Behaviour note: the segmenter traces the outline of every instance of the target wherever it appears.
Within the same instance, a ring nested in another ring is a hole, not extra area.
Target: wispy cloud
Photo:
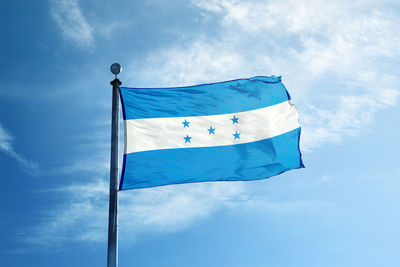
[[[39,174],[39,168],[37,164],[27,159],[15,151],[13,147],[14,138],[9,131],[7,131],[0,123],[0,151],[1,151],[7,154],[18,162],[25,171],[34,176],[40,175]]]
[[[131,191],[120,192],[119,224],[120,230],[120,239],[131,242],[139,232],[152,231],[173,232],[187,227],[198,219],[205,218],[214,212],[229,204],[235,196],[243,192],[243,183],[203,183],[189,185],[169,186]],[[48,194],[55,193],[63,195],[68,201],[49,212],[39,227],[31,229],[31,234],[24,238],[26,242],[35,245],[54,247],[68,241],[106,241],[108,208],[108,194],[109,186],[107,180],[97,179],[92,182],[83,184],[77,184],[44,192]]]
[[[366,128],[374,122],[374,116],[377,111],[393,105],[397,100],[400,92],[392,89],[383,89],[380,91],[376,91],[365,93],[361,95],[339,95],[334,101],[335,103],[334,110],[330,110],[310,105],[306,109],[302,119],[305,126],[304,131],[303,145],[305,150],[308,151],[327,142],[340,142],[344,136],[356,136],[362,130]]]
[[[128,191],[121,193],[121,220],[120,224],[123,232],[129,232],[133,223],[136,226],[138,231],[158,231],[167,232],[179,230],[185,228],[199,219],[206,218],[211,214],[225,206],[244,191],[243,183],[237,183],[203,183],[161,187],[143,190],[132,191]]]
[[[126,77],[126,79],[134,81],[134,83],[148,87],[155,86],[169,86],[184,85],[207,81],[214,81],[226,77],[233,77],[239,74],[239,70],[243,68],[244,75],[249,74],[249,70],[244,67],[247,63],[243,55],[233,50],[229,43],[225,42],[216,42],[203,39],[193,41],[189,46],[179,47],[174,47],[159,51],[150,55],[147,59],[147,64],[148,68],[142,68],[140,72],[131,77]],[[153,79],[154,75],[160,75],[158,80]],[[150,69],[154,70],[153,74]],[[136,69],[136,67],[131,68]]]
[[[28,229],[29,235],[23,237],[26,242],[33,245],[48,246],[54,248],[62,246],[64,242],[73,241],[98,241],[104,239],[107,227],[107,192],[108,187],[105,181],[101,180],[94,182],[70,186],[39,192],[48,194],[55,193],[66,196],[65,202],[54,209],[46,213],[42,222],[35,227]]]
[[[60,28],[65,39],[69,40],[73,42],[77,45],[81,47],[89,47],[93,45],[94,41],[93,31],[91,27],[84,16],[80,7],[77,0],[52,0],[50,6],[50,12],[53,18],[57,24]]]

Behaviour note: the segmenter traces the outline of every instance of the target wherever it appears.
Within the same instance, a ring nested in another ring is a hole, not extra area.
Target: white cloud
[[[51,3],[51,7],[50,12],[53,18],[61,29],[65,39],[73,41],[77,45],[83,47],[89,47],[93,45],[94,39],[92,27],[89,24],[86,19],[83,15],[80,7],[77,0],[53,0]]]
[[[4,127],[0,124],[0,149],[2,149],[4,151],[11,151],[12,149],[12,145],[13,137],[8,133]]]
[[[109,164],[105,157],[95,156],[91,158],[81,159],[68,165],[61,167],[54,171],[54,173],[61,174],[70,174],[83,173],[102,174],[108,171],[109,169]],[[106,155],[108,151],[104,151],[102,155]],[[51,173],[46,173],[49,174]]]
[[[49,246],[53,248],[67,241],[99,241],[104,239],[106,231],[107,213],[107,185],[105,181],[101,180],[94,182],[81,185],[74,185],[53,190],[42,191],[39,193],[56,193],[59,195],[66,195],[67,197],[65,202],[49,212],[45,214],[45,219],[34,228],[28,230],[32,233],[24,237],[26,242],[35,245]]]
[[[198,219],[205,218],[217,210],[229,204],[231,200],[243,191],[243,183],[204,183],[185,185],[175,185],[137,190],[133,190],[120,192],[119,217],[120,240],[133,241],[137,233],[145,231],[153,231],[172,232],[187,227]],[[93,182],[85,184],[79,184],[54,190],[48,190],[44,193],[55,193],[64,195],[68,201],[58,206],[46,215],[46,219],[35,228],[30,230],[34,233],[25,238],[25,242],[35,245],[40,245],[52,247],[59,245],[66,241],[103,241],[107,239],[108,197],[109,184],[104,180],[98,179]]]
[[[221,76],[226,77],[233,77],[232,71],[236,71],[242,67],[245,63],[242,55],[233,52],[230,48],[221,46],[221,43],[213,42],[195,41],[188,47],[175,47],[168,49],[162,50],[149,56],[147,60],[148,69],[146,68],[138,73],[133,77],[125,77],[129,80],[135,80],[135,84],[141,83],[145,86],[172,86],[189,84],[195,82],[200,82],[220,79]],[[160,77],[154,81],[154,76]],[[132,69],[140,69],[133,66]],[[149,71],[152,67],[153,72]],[[224,46],[229,44],[223,44]]]
[[[34,176],[39,175],[39,168],[37,164],[31,161],[26,159],[26,158],[14,151],[13,144],[14,138],[0,123],[0,151],[2,151],[7,154],[18,162],[25,171]]]
[[[380,91],[375,91],[359,95],[337,95],[336,106],[333,111],[313,106],[309,106],[302,118],[303,124],[307,127],[303,127],[303,134],[302,142],[303,148],[307,151],[324,143],[329,142],[340,142],[343,136],[355,136],[363,129],[374,122],[374,116],[377,111],[394,104],[399,95],[399,91],[388,89],[383,89]]]
[[[197,220],[208,217],[212,213],[226,205],[243,192],[243,183],[202,183],[166,186],[142,190],[128,191],[121,193],[121,219],[120,223],[122,232],[129,232],[132,227],[137,227],[139,231],[143,230],[160,231],[175,231],[186,227]]]

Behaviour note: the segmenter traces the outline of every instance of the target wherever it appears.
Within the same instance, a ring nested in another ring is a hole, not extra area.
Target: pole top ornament
[[[117,77],[117,76],[122,70],[122,68],[120,64],[119,63],[115,63],[110,66],[110,70],[115,76],[116,79]]]

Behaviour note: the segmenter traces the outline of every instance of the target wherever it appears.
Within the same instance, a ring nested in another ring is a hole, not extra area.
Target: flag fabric
[[[290,96],[281,81],[281,77],[258,77],[184,87],[160,88],[120,88],[123,116],[125,123],[125,149],[120,186],[120,190],[151,187],[172,184],[213,181],[236,181],[264,179],[292,169],[303,167],[299,146],[300,128],[297,110],[291,102]]]

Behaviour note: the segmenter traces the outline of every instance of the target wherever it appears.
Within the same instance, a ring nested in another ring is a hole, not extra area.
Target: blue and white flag
[[[264,179],[292,169],[303,167],[299,146],[300,128],[297,111],[279,77],[260,77],[223,82],[184,87],[164,88],[120,88],[122,107],[125,124],[125,151],[120,186],[120,190],[151,187],[172,184],[212,181],[236,181]]]

